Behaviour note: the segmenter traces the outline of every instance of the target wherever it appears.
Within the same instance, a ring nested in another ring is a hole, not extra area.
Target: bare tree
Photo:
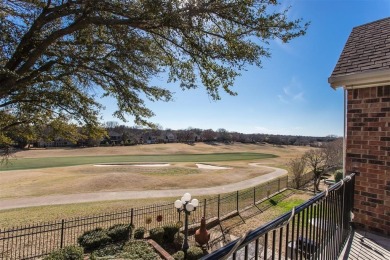
[[[327,166],[327,156],[324,150],[325,149],[311,149],[304,154],[302,158],[303,158],[312,171],[314,176],[314,192],[320,191],[319,190],[319,186],[320,180],[323,174],[325,169]]]
[[[329,168],[337,168],[342,166],[343,162],[343,138],[338,138],[333,141],[325,143],[324,148],[324,152],[326,156],[326,167]]]
[[[294,179],[293,178],[294,188],[296,188],[297,189],[301,187],[306,166],[306,162],[304,158],[302,157],[298,158],[291,159],[288,163],[288,168]]]

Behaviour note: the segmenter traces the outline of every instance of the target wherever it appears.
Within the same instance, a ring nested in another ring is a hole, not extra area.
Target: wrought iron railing
[[[202,258],[202,260],[217,259],[337,259],[342,250],[345,243],[350,235],[351,229],[350,223],[352,214],[354,193],[354,174],[351,174],[325,191],[315,196],[291,211],[268,223],[252,231],[250,231],[241,238],[234,241]]]

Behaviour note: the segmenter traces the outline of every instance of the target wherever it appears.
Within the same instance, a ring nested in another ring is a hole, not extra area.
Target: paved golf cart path
[[[273,170],[272,172],[261,176],[230,184],[218,186],[203,188],[176,189],[172,190],[156,190],[134,191],[101,192],[89,193],[82,193],[62,195],[54,195],[37,197],[0,200],[0,210],[48,205],[70,204],[77,203],[102,201],[151,198],[168,197],[180,197],[186,192],[188,192],[195,196],[217,194],[231,192],[244,189],[255,186],[280,177],[287,175],[287,171],[283,169],[266,166],[259,164],[249,164],[252,166]]]

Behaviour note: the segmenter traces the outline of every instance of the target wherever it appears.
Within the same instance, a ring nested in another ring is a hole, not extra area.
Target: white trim
[[[343,87],[348,89],[357,88],[371,87],[383,85],[390,85],[390,69],[381,69],[383,70],[378,70],[367,72],[360,72],[343,75],[328,78],[328,82],[330,83],[331,87],[335,89],[339,87]]]

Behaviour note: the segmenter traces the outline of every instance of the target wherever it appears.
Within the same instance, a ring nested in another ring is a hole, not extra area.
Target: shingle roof
[[[390,17],[352,28],[353,29],[342,52],[340,57],[332,73],[331,78],[345,75],[386,69],[390,69]]]

